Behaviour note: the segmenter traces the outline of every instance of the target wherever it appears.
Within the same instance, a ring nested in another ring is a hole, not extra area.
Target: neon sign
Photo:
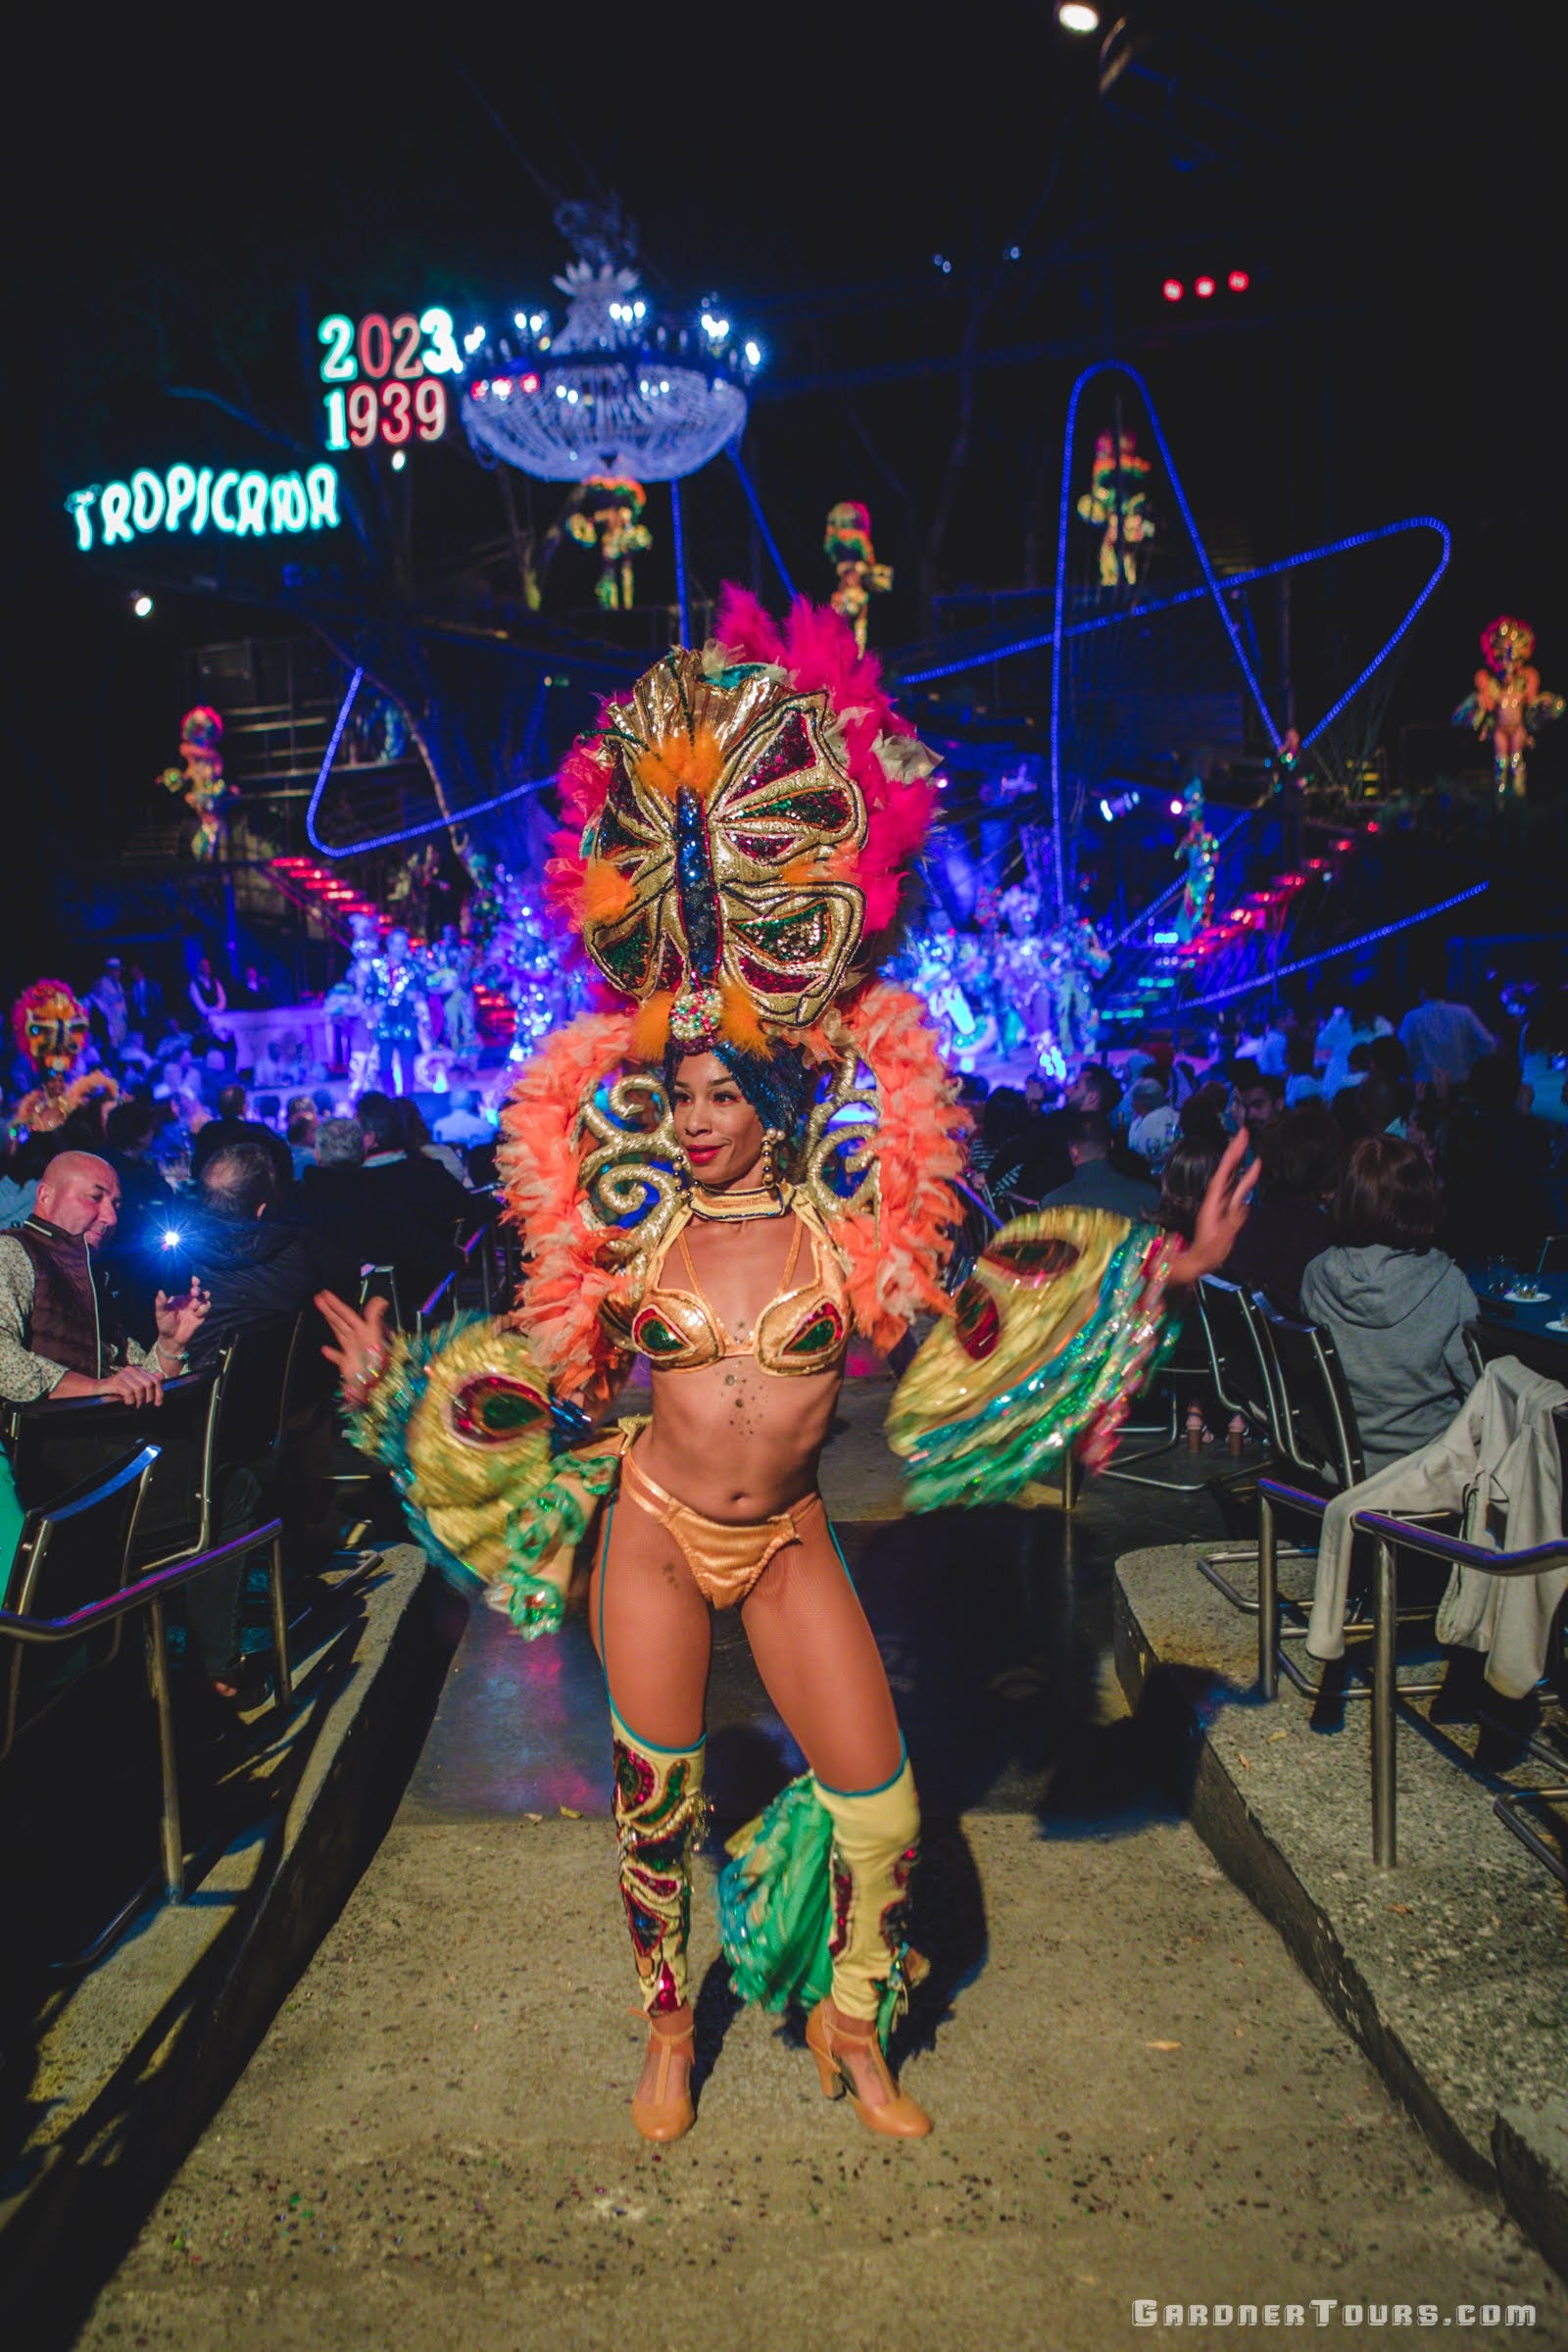
[[[355,320],[344,315],[328,315],[318,323],[317,337],[323,350],[318,376],[330,389],[323,395],[327,450],[368,449],[378,440],[395,448],[415,440],[439,441],[448,430],[449,403],[443,376],[461,374],[464,363],[456,343],[452,315],[442,307],[391,317],[374,311]]]
[[[125,481],[115,481],[71,492],[64,504],[74,521],[79,551],[134,542],[138,535],[182,529],[199,536],[209,527],[235,537],[290,535],[340,527],[337,472],[322,463],[305,471],[270,476],[258,470],[199,468],[175,463],[163,473],[140,467]]]

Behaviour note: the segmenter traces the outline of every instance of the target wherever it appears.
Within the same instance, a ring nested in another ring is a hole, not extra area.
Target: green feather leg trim
[[[729,1841],[730,1860],[717,1878],[716,1900],[720,1940],[736,1990],[746,2000],[777,2014],[793,2004],[809,2010],[832,1992],[832,1818],[820,1801],[813,1777],[808,1773],[787,1786],[760,1816]],[[876,2027],[884,2051],[894,2023],[908,2005],[908,1946],[901,1943],[881,1993]]]
[[[832,1820],[818,1798],[813,1778],[808,1774],[788,1785],[759,1819],[732,1841],[733,1858],[718,1876],[716,1895],[720,1939],[737,1990],[744,1999],[776,2014],[793,2002],[810,2008],[828,1994],[833,1980],[828,1945],[832,1928],[831,1873]]]

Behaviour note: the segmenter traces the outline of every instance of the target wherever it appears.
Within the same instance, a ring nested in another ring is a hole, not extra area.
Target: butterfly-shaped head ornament
[[[550,895],[576,919],[588,956],[616,990],[638,1003],[635,1051],[652,1060],[668,1043],[698,1053],[718,1039],[750,1052],[764,1052],[768,1037],[806,1031],[867,974],[897,906],[900,863],[925,833],[933,760],[892,714],[868,662],[840,618],[798,604],[782,638],[753,601],[731,594],[720,613],[720,640],[698,652],[677,649],[653,666],[572,752],[562,774],[563,802],[581,829],[558,839]]]

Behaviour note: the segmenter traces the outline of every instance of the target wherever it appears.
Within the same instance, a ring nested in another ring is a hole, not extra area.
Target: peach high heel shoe
[[[931,2120],[910,2095],[897,2087],[882,2052],[874,2021],[864,2021],[863,2031],[850,2034],[831,2017],[829,2000],[824,1999],[812,2010],[806,2027],[806,2040],[817,2066],[824,2097],[833,2099],[847,2094],[858,2121],[871,2132],[903,2137],[924,2136],[933,2129]],[[890,2095],[885,2102],[872,2106],[858,2096],[852,2076],[842,2062],[843,2057],[865,2062],[879,2075]]]
[[[670,2142],[687,2133],[696,2119],[690,2092],[690,2073],[694,2058],[694,2017],[689,2007],[683,2017],[662,2018],[634,2007],[629,2013],[646,2021],[650,2034],[649,2049],[658,2046],[659,2060],[653,2095],[649,2099],[636,2092],[631,2101],[631,2119],[640,2134],[651,2141]],[[669,2088],[676,2059],[686,2060],[686,2070],[678,2092]]]

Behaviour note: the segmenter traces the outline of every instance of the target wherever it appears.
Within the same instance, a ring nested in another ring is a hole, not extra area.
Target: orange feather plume
[[[630,1051],[632,1057],[640,1061],[656,1063],[662,1060],[668,1040],[669,1022],[674,1000],[672,991],[656,991],[637,1007],[631,1018]]]
[[[637,757],[633,770],[639,782],[673,802],[681,788],[689,789],[699,800],[706,800],[722,774],[723,760],[716,734],[710,726],[700,725],[692,736],[678,735],[666,737]]]
[[[583,1015],[549,1037],[537,1056],[524,1066],[502,1113],[503,1140],[498,1153],[507,1216],[522,1233],[527,1260],[515,1309],[559,1394],[598,1399],[609,1394],[612,1372],[620,1360],[604,1337],[599,1311],[621,1278],[601,1259],[599,1241],[585,1215],[580,1191],[579,1117],[583,1103],[617,1064],[631,1057],[630,1021],[625,1013]]]
[[[769,1048],[756,1005],[747,990],[738,983],[726,980],[720,983],[722,1004],[721,1033],[729,1043],[745,1052],[756,1054],[765,1054]]]
[[[608,860],[594,859],[585,867],[581,888],[581,907],[584,918],[595,923],[612,922],[629,910],[635,899],[635,889],[629,878]]]

